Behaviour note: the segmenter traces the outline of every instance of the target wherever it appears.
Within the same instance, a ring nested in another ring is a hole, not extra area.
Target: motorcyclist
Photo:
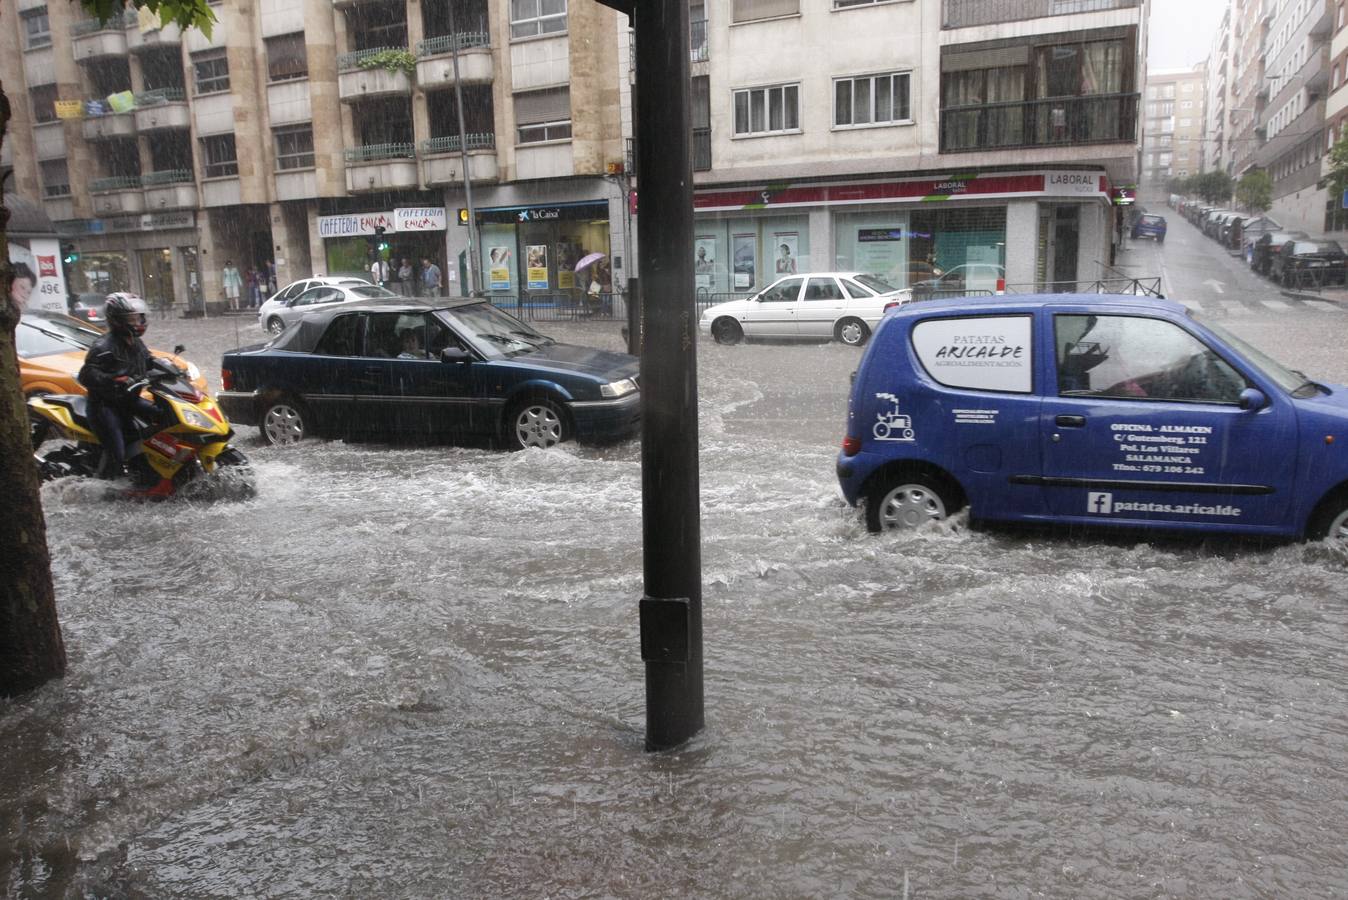
[[[126,446],[124,432],[136,415],[153,422],[161,418],[156,406],[140,396],[140,389],[134,386],[145,379],[153,357],[140,338],[147,330],[148,308],[144,300],[133,294],[119,292],[109,295],[105,304],[105,315],[109,331],[94,342],[87,352],[85,362],[78,375],[78,381],[89,391],[88,417],[105,450],[104,473],[107,477],[119,477],[126,471]],[[154,479],[149,471],[137,473],[136,482],[146,483]]]

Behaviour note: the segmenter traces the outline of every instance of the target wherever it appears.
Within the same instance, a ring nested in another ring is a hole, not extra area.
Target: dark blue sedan
[[[485,302],[474,300],[399,300],[346,303],[307,315],[269,343],[225,353],[218,402],[233,423],[258,426],[268,444],[289,443],[313,434],[338,437],[381,436],[421,440],[497,439],[512,448],[550,447],[571,438],[599,442],[625,438],[639,428],[638,360],[630,355],[560,343]]]

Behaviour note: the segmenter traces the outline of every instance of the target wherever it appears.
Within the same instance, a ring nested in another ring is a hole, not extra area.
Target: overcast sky
[[[1189,68],[1207,57],[1215,31],[1229,0],[1152,0],[1150,17],[1148,70]]]

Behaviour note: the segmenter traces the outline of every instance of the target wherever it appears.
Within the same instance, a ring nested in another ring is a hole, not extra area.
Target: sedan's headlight
[[[633,379],[629,378],[611,383],[601,385],[601,396],[609,398],[618,398],[634,392],[638,389],[636,383]]]

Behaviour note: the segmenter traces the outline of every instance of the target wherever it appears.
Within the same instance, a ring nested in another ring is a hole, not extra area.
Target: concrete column
[[[1008,202],[1006,219],[1005,272],[1007,284],[1032,285],[1036,282],[1036,265],[1039,240],[1039,206],[1035,200],[1014,200]]]
[[[809,259],[801,262],[800,272],[815,271],[830,271],[840,268],[836,262],[833,215],[829,209],[825,208],[812,208],[809,212],[808,230],[809,238]]]
[[[308,241],[312,272],[320,274],[327,274],[327,260],[323,240],[319,235],[316,204],[310,204],[310,213],[307,217],[308,229]]]
[[[1080,205],[1079,222],[1077,280],[1081,282],[1091,282],[1105,277],[1106,271],[1103,264],[1109,262],[1113,228],[1114,207],[1104,203],[1092,203]]]
[[[221,273],[226,257],[224,248],[217,245],[212,211],[200,210],[197,215],[199,238],[198,267],[203,299],[208,315],[220,313],[225,307]]]

